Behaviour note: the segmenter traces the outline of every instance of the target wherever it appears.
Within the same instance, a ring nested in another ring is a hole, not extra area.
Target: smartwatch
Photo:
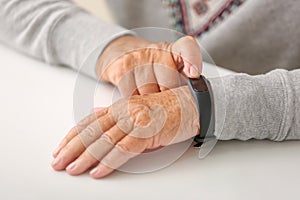
[[[214,108],[212,92],[211,87],[209,82],[205,77],[201,75],[199,78],[194,78],[196,79],[189,78],[187,81],[188,86],[195,100],[199,114],[200,130],[200,134],[196,136],[195,135],[194,141],[197,143],[193,146],[195,147],[200,147],[206,140],[210,139],[215,138],[214,133],[215,118],[214,115]]]

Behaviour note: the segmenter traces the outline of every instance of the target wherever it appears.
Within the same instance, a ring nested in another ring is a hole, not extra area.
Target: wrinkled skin
[[[199,116],[192,95],[182,79],[188,77],[195,78],[199,76],[202,70],[202,59],[200,49],[196,41],[191,37],[184,37],[173,43],[154,43],[131,36],[124,36],[110,43],[99,58],[97,66],[97,73],[100,80],[117,86],[121,93],[125,98],[104,109],[99,110],[83,119],[77,126],[70,130],[53,154],[55,158],[51,166],[56,170],[65,170],[71,175],[79,175],[95,167],[90,173],[93,178],[100,178],[109,174],[133,157],[138,155],[146,150],[168,145],[187,140],[199,133]]]
[[[88,116],[68,133],[62,141],[54,154],[55,159],[51,166],[56,170],[65,170],[71,175],[78,175],[85,172],[95,165],[96,167],[89,174],[94,178],[100,178],[106,176],[126,162],[131,158],[138,155],[146,150],[164,146],[184,141],[194,136],[199,133],[199,118],[195,104],[190,92],[186,85],[182,87],[153,94],[132,96],[128,99],[121,99],[111,106],[100,110]]]
[[[173,43],[168,43],[164,42],[160,43],[152,43],[146,40],[130,36],[125,36],[115,41],[105,49],[98,62],[97,73],[100,80],[105,82],[109,82],[118,87],[121,93],[125,98],[133,95],[154,93],[181,86],[181,83],[176,78],[177,74],[172,71],[180,72],[185,76],[192,78],[199,77],[202,71],[202,59],[200,49],[195,39],[189,36],[184,37]]]

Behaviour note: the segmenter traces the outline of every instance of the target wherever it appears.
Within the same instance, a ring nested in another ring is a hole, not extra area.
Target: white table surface
[[[1,161],[0,170],[0,199],[7,200],[26,199],[30,200],[77,199],[182,199],[246,200],[261,199],[299,199],[300,177],[300,142],[289,142],[277,143],[266,141],[251,141],[245,142],[235,141],[219,142],[209,156],[203,160],[198,159],[196,149],[190,148],[182,157],[169,167],[155,172],[140,175],[116,172],[106,178],[99,180],[92,179],[86,174],[75,177],[70,176],[63,172],[56,172],[49,167],[52,160],[51,154],[58,142],[74,124],[73,119],[73,92],[76,75],[72,70],[62,67],[53,67],[19,54],[5,47],[0,46],[0,89],[1,93],[0,106],[0,157]],[[109,103],[103,92],[103,101]],[[222,74],[230,72],[221,69]]]

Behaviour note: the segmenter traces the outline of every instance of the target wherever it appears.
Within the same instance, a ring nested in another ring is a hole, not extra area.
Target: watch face
[[[190,82],[194,90],[198,92],[208,91],[208,88],[204,79],[203,76],[198,77],[200,78],[194,79],[190,79]]]

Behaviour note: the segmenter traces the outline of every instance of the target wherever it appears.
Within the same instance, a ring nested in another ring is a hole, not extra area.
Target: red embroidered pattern
[[[200,16],[208,11],[208,9],[209,9],[207,4],[206,1],[207,0],[200,0],[198,1],[193,4],[193,8],[196,13]]]
[[[191,12],[191,10],[196,13],[200,20],[203,15],[210,11],[208,4],[208,0],[199,0],[194,3],[190,6],[188,0],[162,0],[169,9],[170,15],[172,19],[173,25],[176,30],[195,37],[202,36],[206,32],[210,30],[210,28],[215,26],[220,23],[237,8],[247,0],[229,0],[222,5],[219,9],[214,12],[209,19],[210,20],[205,21],[206,23],[199,27],[193,29],[191,25],[191,20],[189,17],[188,12]]]

